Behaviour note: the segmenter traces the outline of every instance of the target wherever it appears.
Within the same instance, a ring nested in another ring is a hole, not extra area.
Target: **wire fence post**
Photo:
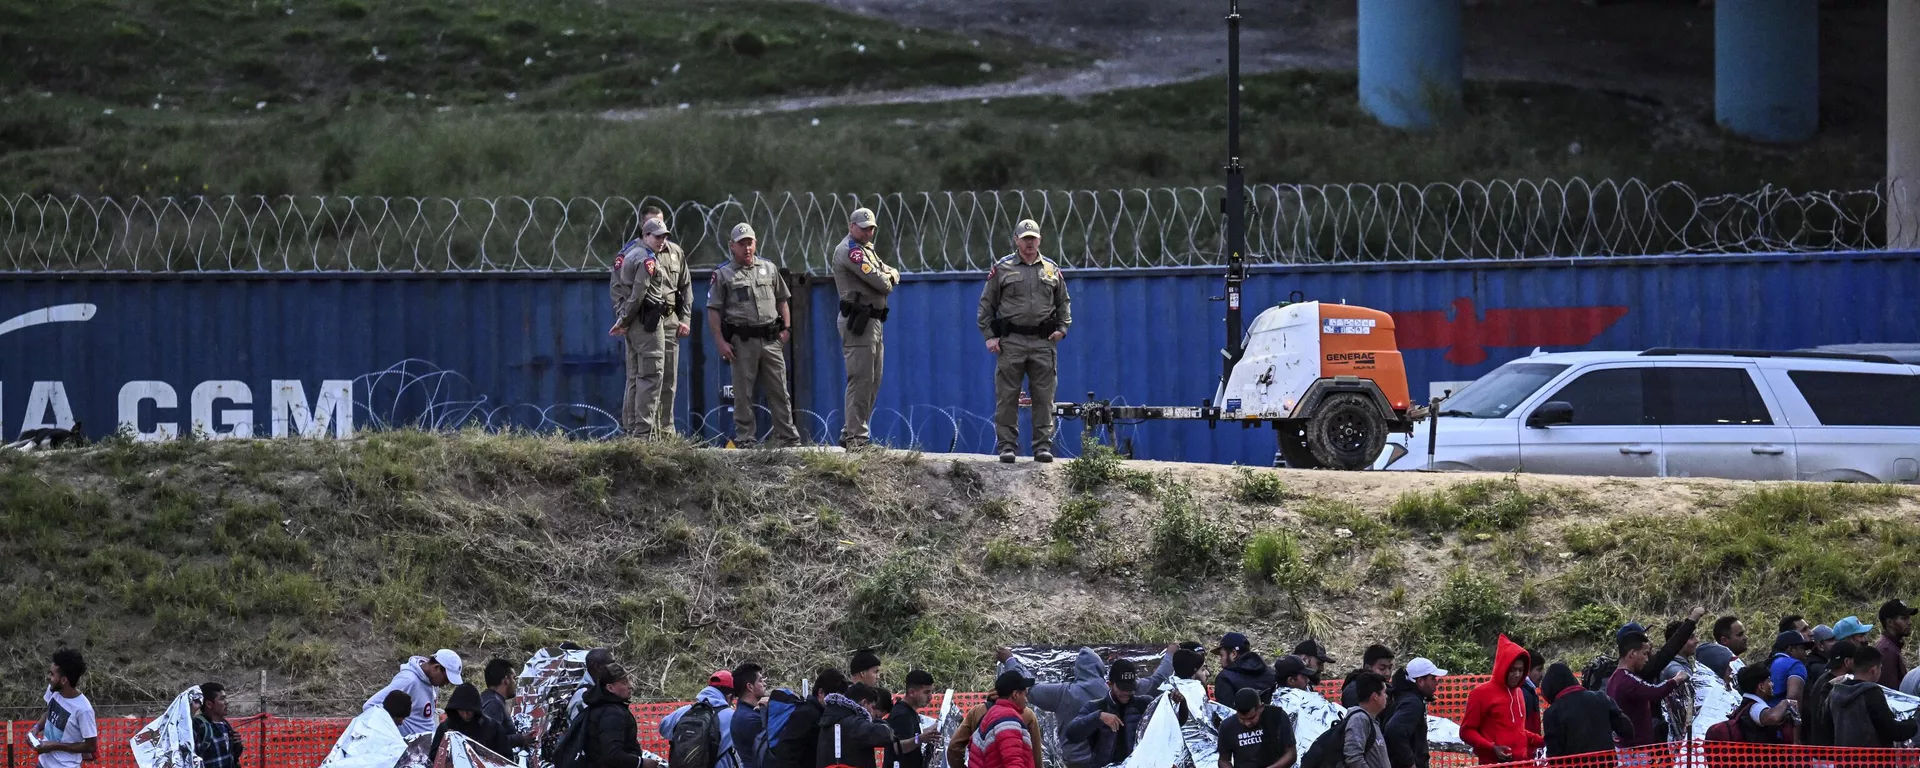
[[[263,668],[259,674],[259,712],[258,716],[259,724],[259,742],[260,764],[261,768],[266,768],[269,764],[268,723],[269,716],[267,708],[266,698],[267,673]]]

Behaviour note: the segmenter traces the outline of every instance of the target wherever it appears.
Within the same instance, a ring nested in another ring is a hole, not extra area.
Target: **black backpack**
[[[1617,660],[1610,656],[1600,654],[1583,669],[1581,682],[1583,687],[1591,691],[1605,692],[1608,682],[1617,668]]]
[[[1314,740],[1298,764],[1298,768],[1339,768],[1344,765],[1344,744],[1346,725],[1356,707],[1350,709]],[[1373,724],[1375,732],[1380,728],[1377,718]]]
[[[582,768],[587,765],[585,751],[587,743],[586,734],[586,719],[592,708],[584,710],[565,726],[565,730],[557,741],[551,743],[545,756],[547,761],[557,768]]]
[[[715,768],[722,756],[720,709],[704,702],[696,702],[677,720],[669,740],[668,768]]]

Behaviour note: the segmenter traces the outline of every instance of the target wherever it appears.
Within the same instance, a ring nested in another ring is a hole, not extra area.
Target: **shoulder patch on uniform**
[[[657,257],[650,255],[643,260],[643,265],[650,276],[655,274],[656,270]]]
[[[865,260],[864,248],[850,248],[848,252],[848,259],[855,264],[864,264]]]
[[[613,270],[618,271],[623,268],[625,260],[625,252],[616,255],[613,265]]]

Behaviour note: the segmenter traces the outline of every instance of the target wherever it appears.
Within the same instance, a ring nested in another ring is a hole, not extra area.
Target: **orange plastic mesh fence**
[[[1920,749],[1859,749],[1698,741],[1689,741],[1639,749],[1592,753],[1544,760],[1531,760],[1502,764],[1507,768],[1632,768],[1636,766],[1651,768],[1820,768],[1912,768],[1920,765]]]
[[[1509,765],[1536,768],[1622,768],[1641,765],[1662,768],[1920,768],[1920,750],[1875,750],[1756,745],[1713,742],[1688,742],[1630,752],[1607,752],[1541,761],[1516,762]],[[261,715],[231,721],[245,745],[241,768],[314,768],[324,759],[350,718],[289,718]],[[152,716],[107,718],[99,721],[99,754],[83,768],[136,768],[127,742]],[[662,719],[683,704],[677,702],[632,704],[643,748],[664,756],[668,748],[658,729]],[[1485,676],[1458,675],[1445,678],[1429,710],[1432,714],[1458,720],[1470,688],[1489,679]],[[7,722],[8,736],[4,768],[37,768],[37,757],[25,739],[32,721]],[[1438,768],[1475,765],[1471,755],[1435,753],[1432,762]],[[955,693],[955,707],[963,712],[986,700],[987,693]],[[1338,701],[1340,680],[1329,680],[1318,688],[1322,694]],[[939,694],[923,714],[937,718],[942,702]]]

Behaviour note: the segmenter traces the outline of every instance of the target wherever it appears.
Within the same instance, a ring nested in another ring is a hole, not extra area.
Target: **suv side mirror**
[[[1562,401],[1553,401],[1544,404],[1535,410],[1527,419],[1526,426],[1530,428],[1545,428],[1557,425],[1563,425],[1572,423],[1574,416],[1573,408],[1569,403]]]

